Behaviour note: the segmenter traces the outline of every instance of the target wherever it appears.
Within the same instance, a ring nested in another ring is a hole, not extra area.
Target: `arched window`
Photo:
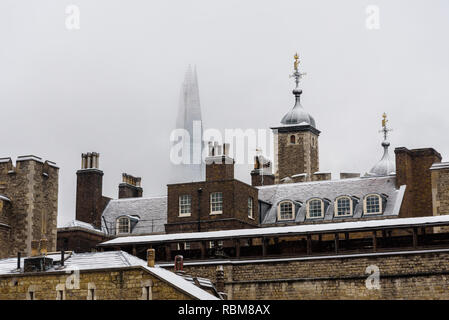
[[[291,144],[295,144],[296,143],[296,139],[295,135],[291,135],[290,138],[290,142]]]
[[[378,214],[382,213],[382,203],[380,195],[374,194],[370,194],[372,195],[367,195],[364,200],[364,213],[367,214]]]
[[[307,206],[307,217],[310,218],[320,218],[324,216],[324,204],[322,200],[317,198],[316,198],[308,201]]]
[[[348,216],[352,215],[353,210],[353,206],[351,198],[347,196],[341,196],[336,199],[335,202],[334,206],[335,210],[335,216]]]
[[[127,217],[119,217],[116,222],[116,226],[117,234],[121,234],[130,233],[130,219]]]
[[[290,201],[284,201],[278,204],[278,220],[293,220],[294,218],[294,213],[293,209],[294,207],[292,202]]]

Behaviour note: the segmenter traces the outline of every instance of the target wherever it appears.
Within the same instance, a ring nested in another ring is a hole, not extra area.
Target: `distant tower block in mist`
[[[202,156],[204,145],[202,140],[203,128],[199,92],[198,82],[196,70],[189,66],[186,73],[181,89],[177,119],[176,124],[176,129],[185,129],[189,136],[189,139],[185,139],[182,143],[182,155],[184,160],[182,164],[177,165],[173,164],[173,168],[171,176],[172,181],[181,182],[200,181],[204,180],[204,173],[205,169],[202,160]],[[179,140],[172,144],[177,144]]]

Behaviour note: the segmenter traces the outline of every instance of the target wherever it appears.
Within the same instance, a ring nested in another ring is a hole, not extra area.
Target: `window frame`
[[[223,192],[218,191],[216,192],[211,192],[209,197],[210,207],[210,215],[215,215],[222,214],[223,212]],[[221,196],[221,201],[219,202],[217,201],[213,201],[213,196],[217,194],[220,194]],[[220,204],[221,208],[221,210],[213,210],[214,204]]]
[[[350,196],[344,195],[337,197],[334,202],[334,216],[337,217],[346,217],[353,216],[353,200]],[[338,206],[338,201],[342,199],[345,198],[349,200],[350,212],[351,213],[347,214],[339,215],[338,212],[339,207]]]
[[[131,232],[131,219],[129,217],[125,216],[121,216],[116,219],[116,235],[125,234],[130,234]],[[128,227],[128,231],[126,232],[120,232],[120,221],[126,219],[127,221]]]
[[[320,219],[324,218],[324,203],[323,199],[319,198],[312,198],[308,200],[306,204],[306,213],[307,219]],[[310,204],[314,201],[320,201],[321,205],[321,215],[319,216],[310,216]]]
[[[375,215],[382,214],[383,212],[383,203],[381,195],[373,193],[365,196],[363,200],[363,214],[366,215]],[[368,212],[367,207],[367,201],[369,197],[374,197],[372,196],[377,197],[377,198],[379,202],[379,211],[377,212]]]
[[[254,201],[253,197],[248,197],[248,218],[254,220],[255,220],[254,213]]]
[[[192,196],[189,194],[183,194],[179,196],[178,201],[178,217],[190,217],[192,213]],[[190,205],[190,210],[188,213],[186,212],[183,213],[182,210],[183,206],[187,206],[187,204],[182,204],[182,198],[184,197],[188,197],[190,200],[189,207]]]
[[[278,203],[277,215],[278,221],[290,221],[295,220],[295,206],[293,201],[289,200],[284,200]],[[284,204],[286,203],[290,204],[291,208],[291,218],[282,218],[281,214],[281,210],[282,204]]]

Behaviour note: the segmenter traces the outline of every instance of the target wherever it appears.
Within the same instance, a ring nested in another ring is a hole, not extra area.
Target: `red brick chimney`
[[[209,156],[205,159],[206,165],[206,181],[217,181],[230,180],[234,179],[234,159],[229,157],[229,144],[218,145],[216,141],[214,145],[209,141]]]
[[[86,222],[91,224],[97,228],[101,228],[101,217],[103,210],[111,198],[103,197],[102,192],[103,172],[99,168],[99,153],[94,152],[82,154],[82,158],[81,169],[77,171],[76,209],[76,219],[80,221]]]
[[[400,217],[432,216],[432,198],[431,175],[430,167],[435,163],[440,163],[442,158],[440,154],[432,148],[414,149],[410,150],[404,147],[395,148],[396,162],[396,187],[398,188],[402,185],[406,185],[406,189],[400,212]]]

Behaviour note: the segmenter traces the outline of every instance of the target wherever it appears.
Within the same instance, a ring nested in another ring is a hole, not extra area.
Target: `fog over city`
[[[58,225],[75,218],[76,172],[81,167],[81,152],[100,152],[100,169],[104,171],[103,194],[116,199],[122,172],[141,177],[145,197],[166,195],[166,183],[177,181],[170,174],[170,133],[175,128],[181,85],[189,65],[196,66],[204,127],[221,130],[237,128],[259,130],[279,125],[281,119],[294,105],[292,72],[294,54],[298,51],[301,72],[307,73],[300,82],[302,106],[315,118],[319,131],[320,171],[331,171],[335,180],[340,172],[367,172],[382,156],[381,118],[384,112],[388,114],[389,126],[394,130],[389,134],[390,152],[401,146],[409,148],[434,147],[448,162],[449,148],[447,133],[449,126],[449,41],[449,1],[434,0],[430,7],[426,1],[332,0],[306,1],[236,1],[186,0],[160,1],[74,0],[69,2],[49,0],[31,1],[2,0],[0,4],[0,138],[0,158],[32,154],[56,162],[60,168]],[[236,179],[250,182],[251,164],[236,166]],[[67,20],[74,12],[79,9],[79,28],[70,28]]]

